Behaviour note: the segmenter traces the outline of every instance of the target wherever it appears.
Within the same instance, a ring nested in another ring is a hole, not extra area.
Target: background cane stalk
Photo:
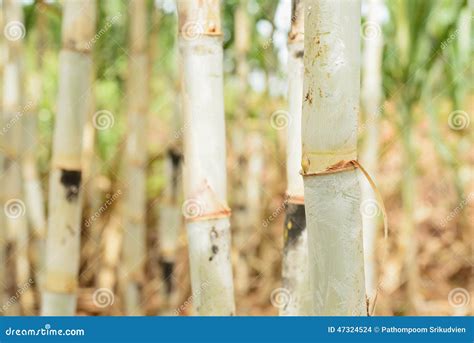
[[[141,314],[140,287],[143,276],[143,270],[146,252],[146,226],[145,222],[146,204],[146,130],[146,116],[148,108],[148,80],[147,29],[147,9],[145,0],[135,0],[130,2],[130,72],[128,76],[128,133],[126,151],[125,178],[127,183],[123,209],[125,216],[124,220],[123,255],[123,261],[122,270],[124,278],[125,296],[125,306],[127,314],[132,315]]]
[[[25,201],[22,183],[22,160],[25,154],[31,147],[25,144],[25,118],[21,118],[28,112],[24,102],[24,73],[23,40],[25,32],[22,5],[17,1],[7,0],[3,2],[6,25],[14,25],[21,33],[13,37],[6,34],[7,42],[7,55],[3,78],[4,83],[3,94],[3,108],[4,126],[2,130],[4,137],[4,150],[6,154],[4,164],[5,181],[4,196],[4,210],[6,215],[7,235],[13,244],[13,254],[15,258],[15,273],[16,289],[29,283],[30,275],[30,263],[28,254],[29,244],[29,235]],[[31,314],[34,299],[30,288],[19,301],[21,311],[25,314]]]
[[[372,34],[365,35],[365,48],[363,57],[362,76],[361,102],[365,116],[365,122],[363,126],[365,134],[365,139],[363,149],[361,155],[361,160],[364,166],[373,179],[376,171],[379,151],[379,117],[382,111],[381,107],[382,97],[382,68],[383,40],[381,16],[383,3],[383,0],[368,0],[368,12],[366,24],[367,30],[371,29]],[[363,218],[363,237],[364,241],[365,279],[368,298],[375,298],[377,288],[376,255],[376,235],[378,224],[379,205],[377,205],[375,194],[368,181],[361,179],[362,198],[361,211]]]
[[[289,302],[280,308],[280,315],[306,315],[310,309],[310,296],[308,272],[307,243],[307,235],[304,202],[304,187],[303,180],[300,174],[301,166],[301,121],[303,86],[304,27],[304,8],[303,1],[293,0],[292,5],[291,28],[288,39],[288,91],[289,113],[287,132],[287,152],[286,156],[287,166],[287,192],[288,200],[286,204],[286,217],[284,229],[284,242],[282,276],[283,288],[290,293]]]

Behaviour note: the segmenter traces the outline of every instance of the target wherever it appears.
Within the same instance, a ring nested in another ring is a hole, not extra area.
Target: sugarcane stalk
[[[90,108],[90,95],[92,80],[92,68],[91,41],[95,34],[96,4],[94,0],[75,1],[68,0],[64,2],[62,30],[62,48],[59,58],[59,78],[58,111],[55,124],[53,143],[53,153],[50,177],[48,228],[46,242],[45,279],[42,295],[41,315],[74,315],[76,311],[78,276],[80,257],[80,240],[82,205],[82,167],[81,158],[84,121]]]
[[[283,287],[289,294],[288,301],[280,306],[280,315],[302,315],[309,314],[310,308],[310,296],[307,255],[307,235],[305,214],[303,178],[300,174],[301,166],[301,122],[303,83],[304,27],[304,6],[302,0],[292,0],[291,28],[288,38],[288,92],[289,114],[287,130],[286,170],[287,178],[287,191],[286,216],[284,230],[284,241],[282,275]]]
[[[186,200],[183,205],[183,211],[187,220],[186,225],[188,235],[193,305],[198,315],[233,315],[235,311],[230,253],[230,210],[227,205],[226,172],[225,126],[223,96],[223,58],[222,35],[220,17],[220,1],[214,0],[199,2],[180,0],[178,4],[179,34],[179,45],[181,58],[183,106],[185,126],[184,135],[184,191]]]
[[[309,0],[305,2],[304,39],[305,48],[304,59],[303,113],[302,122],[302,169],[304,184],[306,219],[308,233],[309,273],[313,304],[312,311],[314,315],[366,315],[366,303],[364,273],[364,263],[360,206],[361,197],[357,171],[352,161],[357,160],[357,131],[360,85],[360,0]]]

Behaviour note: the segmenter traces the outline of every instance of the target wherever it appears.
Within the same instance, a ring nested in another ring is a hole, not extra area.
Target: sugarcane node
[[[76,201],[78,197],[80,189],[81,182],[82,176],[82,172],[79,170],[71,170],[61,169],[61,173],[60,180],[61,183],[64,187],[66,191],[66,199],[70,202]]]

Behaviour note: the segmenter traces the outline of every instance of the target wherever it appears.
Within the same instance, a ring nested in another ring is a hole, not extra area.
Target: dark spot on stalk
[[[300,51],[296,51],[294,55],[295,58],[303,58],[304,56],[304,50],[298,50]]]
[[[218,253],[219,249],[217,245],[212,245],[211,248],[212,252],[212,256],[209,257],[209,261],[212,261],[216,254]]]
[[[239,166],[243,166],[247,164],[247,160],[245,156],[240,155],[238,158],[238,162]]]
[[[166,291],[168,295],[172,292],[173,286],[172,277],[174,269],[174,262],[162,261],[160,263],[162,268],[163,276],[166,286]]]
[[[215,227],[212,227],[210,234],[211,241],[213,239],[219,238],[218,233]]]
[[[73,170],[68,170],[62,169],[61,172],[60,182],[64,187],[66,191],[66,197],[69,202],[72,202],[77,200],[81,183],[81,178],[82,176],[81,171]]]
[[[6,157],[4,160],[4,170],[8,170],[10,166],[13,162],[14,161],[10,158]]]
[[[312,93],[312,89],[310,88],[307,93],[306,92],[305,98],[304,100],[309,102],[311,105],[313,100]]]
[[[246,206],[243,204],[236,204],[238,205],[234,205],[233,209],[235,210],[233,211],[244,211],[246,210]]]
[[[175,149],[169,149],[168,152],[168,156],[172,162],[173,168],[178,168],[182,160],[182,154],[181,154]]]
[[[306,228],[305,212],[305,208],[303,204],[298,204],[286,203],[286,209],[285,228],[284,226],[285,234],[285,247],[289,245],[295,244],[303,232]]]
[[[175,197],[177,196],[178,179],[180,175],[180,165],[182,161],[183,157],[182,154],[177,151],[177,149],[170,148],[167,153],[170,160],[171,160],[172,166],[172,182],[171,180],[173,192],[172,193],[173,201],[175,201]]]
[[[72,236],[74,235],[75,231],[72,226],[68,225],[66,227],[69,232],[71,235]]]

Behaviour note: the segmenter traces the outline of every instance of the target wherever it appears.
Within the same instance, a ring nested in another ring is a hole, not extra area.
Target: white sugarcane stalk
[[[282,275],[283,287],[288,293],[288,302],[280,307],[280,315],[310,315],[311,303],[308,272],[307,243],[307,235],[304,204],[304,188],[303,179],[300,174],[301,166],[301,121],[303,86],[303,78],[304,68],[303,64],[304,46],[304,11],[303,0],[292,0],[291,30],[288,39],[288,97],[289,111],[287,121],[287,149],[286,153],[287,189],[286,217],[284,231],[284,242]]]
[[[82,166],[81,159],[84,122],[90,107],[90,98],[92,75],[91,41],[95,33],[96,4],[94,0],[75,1],[69,0],[64,1],[62,31],[62,48],[59,59],[60,68],[59,77],[58,112],[56,118],[54,134],[52,165],[50,179],[48,228],[46,242],[45,277],[42,295],[41,315],[75,315],[76,307],[80,253],[80,241],[82,202]]]
[[[123,260],[122,271],[125,278],[125,309],[128,315],[136,315],[141,314],[141,304],[140,287],[143,276],[143,271],[146,249],[146,157],[146,125],[148,106],[148,72],[147,27],[147,9],[145,0],[132,0],[130,4],[130,51],[128,83],[128,133],[126,151],[125,177],[127,181],[127,186],[123,208],[124,213]]]
[[[383,41],[381,26],[381,13],[383,4],[382,0],[368,0],[369,10],[366,25],[368,30],[372,30],[372,33],[368,32],[365,41],[365,49],[363,57],[363,74],[361,94],[362,104],[365,114],[364,132],[366,132],[364,146],[361,156],[361,161],[368,172],[374,177],[377,166],[379,130],[378,126],[382,94],[382,63]],[[376,255],[376,234],[379,221],[377,215],[379,213],[375,195],[370,183],[365,180],[361,182],[362,198],[361,210],[363,218],[364,255],[365,263],[365,280],[368,298],[375,298],[377,288]]]
[[[313,315],[366,315],[366,301],[364,275],[364,263],[360,206],[360,189],[356,169],[350,164],[341,169],[345,162],[357,159],[357,130],[360,86],[360,0],[309,0],[305,2],[304,37],[305,46],[304,61],[304,79],[302,133],[302,160],[308,240],[310,282],[313,300]]]
[[[179,43],[181,59],[183,108],[185,121],[184,152],[184,188],[186,201],[183,206],[183,211],[187,220],[186,226],[188,235],[193,305],[198,315],[234,315],[235,311],[232,269],[230,258],[230,211],[227,206],[226,175],[226,162],[225,125],[223,95],[223,57],[222,36],[220,20],[220,0],[212,0],[203,2],[180,0],[178,4],[179,20]]]
[[[16,283],[18,288],[28,283],[30,276],[30,264],[28,255],[29,243],[29,235],[26,211],[30,210],[26,206],[22,186],[22,152],[28,148],[23,140],[26,136],[24,135],[25,125],[23,116],[26,112],[24,107],[23,66],[23,45],[24,29],[22,4],[17,1],[7,0],[3,2],[6,25],[5,35],[7,39],[7,58],[4,72],[3,107],[4,127],[2,127],[4,138],[4,149],[7,155],[4,163],[5,173],[4,207],[6,214],[8,235],[12,240],[14,244],[15,267],[16,273]],[[27,292],[20,298],[20,307],[25,314],[31,314],[33,303],[32,291],[28,288]],[[16,209],[22,212],[15,213]],[[17,30],[12,30],[12,26]]]

